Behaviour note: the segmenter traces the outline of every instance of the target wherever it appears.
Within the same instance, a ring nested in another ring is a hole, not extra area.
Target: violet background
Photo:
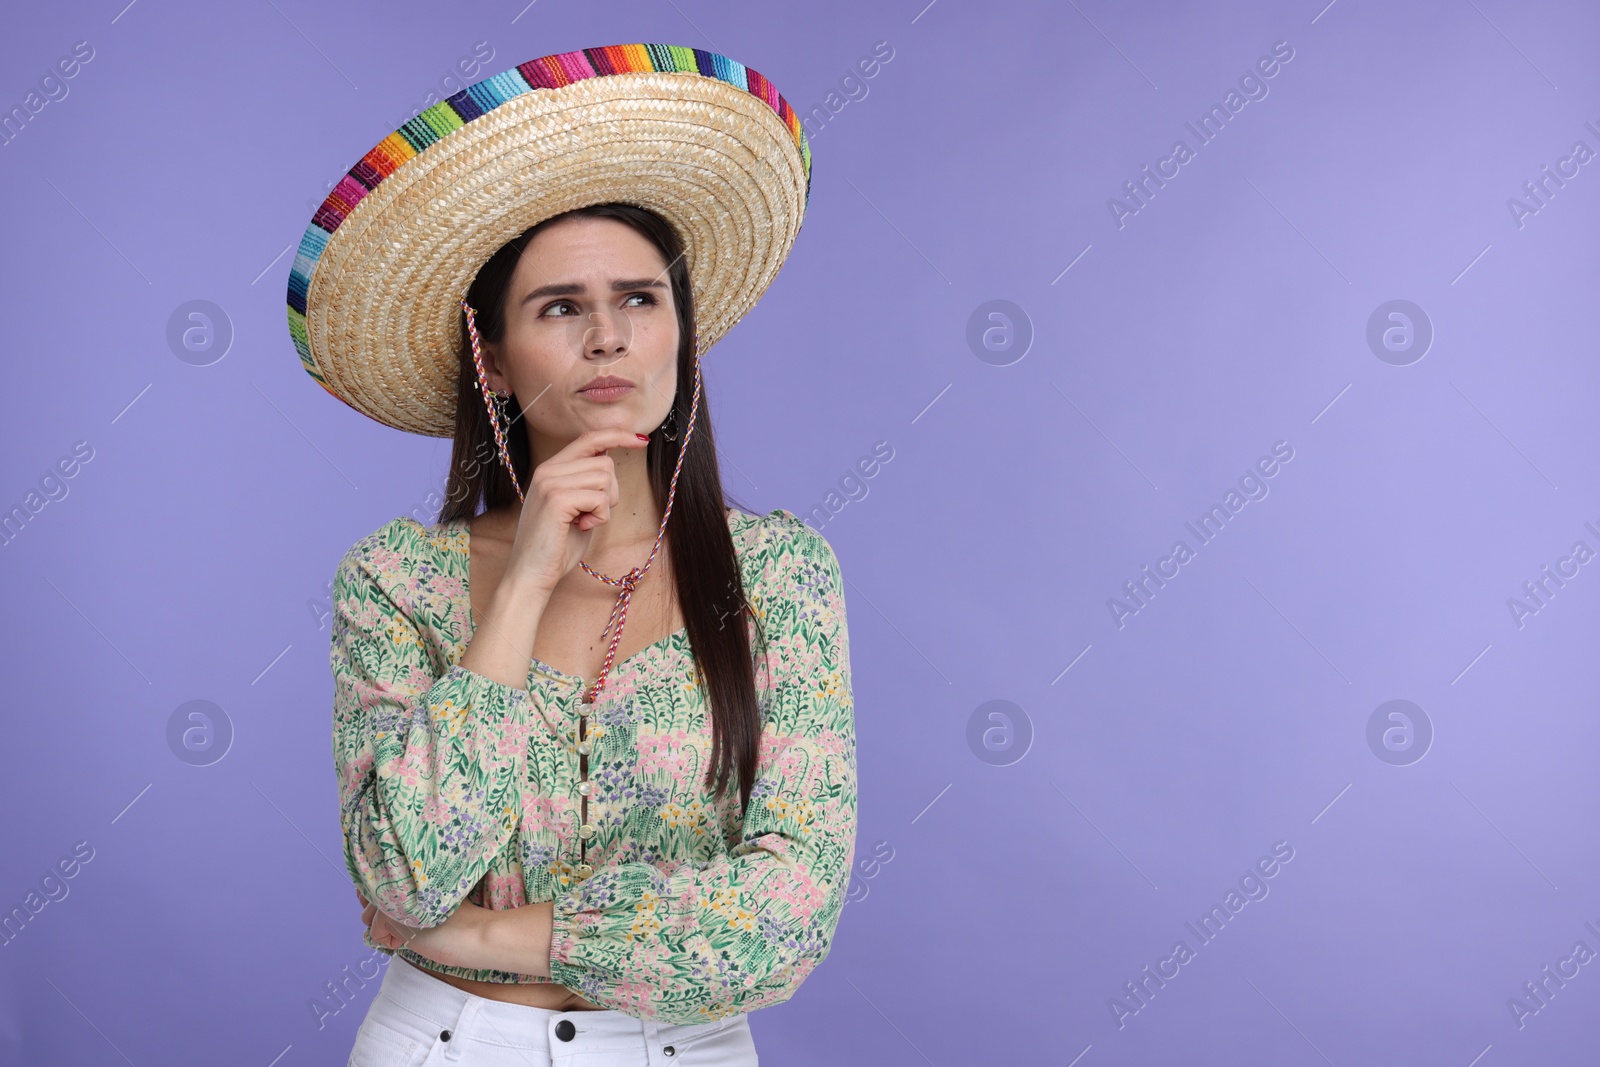
[[[1581,140],[1600,151],[1600,10],[1575,2],[1028,4],[464,3],[110,3],[12,11],[0,41],[0,108],[10,109],[81,39],[95,56],[0,154],[10,318],[0,509],[20,505],[78,440],[95,454],[0,554],[0,591],[9,607],[0,913],[19,905],[78,840],[95,855],[0,952],[0,1063],[343,1064],[375,982],[319,1027],[310,1002],[368,954],[342,865],[331,754],[325,587],[347,546],[440,488],[449,447],[361,420],[306,377],[284,325],[291,252],[328,184],[405,118],[479,40],[495,50],[484,76],[540,55],[600,44],[653,40],[721,51],[766,74],[802,114],[820,106],[879,40],[894,50],[857,98],[811,129],[815,173],[809,215],[780,280],[705,362],[731,492],[753,508],[808,512],[842,484],[857,496],[821,526],[846,574],[862,782],[856,884],[830,956],[791,1001],[751,1017],[763,1064],[1562,1064],[1593,1062],[1600,965],[1590,962],[1520,1029],[1506,1002],[1581,941],[1600,951],[1596,691],[1600,564],[1589,563],[1520,628],[1506,602],[1580,540],[1600,549],[1594,316],[1600,163],[1590,162],[1519,228],[1506,203]],[[1105,604],[1280,440],[1294,458],[1120,630]],[[1281,40],[1295,53],[1225,128],[1119,229],[1106,205]],[[1421,305],[1436,334],[1425,357],[1402,367],[1378,359],[1365,337],[1374,309],[1401,297]],[[195,698],[220,704],[235,734],[223,760],[196,768],[168,749],[168,716]],[[1435,734],[1424,759],[1395,767],[1368,748],[1368,717],[1393,698],[1420,705]],[[220,305],[234,333],[224,358],[194,367],[168,347],[168,316],[196,298]],[[1185,930],[1281,840],[1295,854],[1208,946]],[[994,298],[1019,305],[1034,336],[1025,356],[980,357],[966,339],[974,311]],[[1119,1029],[1108,1002],[1182,937],[1197,955]],[[1015,703],[1012,763],[969,745],[969,721],[992,699]],[[870,480],[848,476],[879,440],[894,452]]]

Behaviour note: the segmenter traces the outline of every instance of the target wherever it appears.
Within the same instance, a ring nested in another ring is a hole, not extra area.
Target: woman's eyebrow
[[[554,296],[577,295],[587,292],[587,287],[581,283],[553,283],[536,288],[528,293],[520,303],[524,303],[545,296]],[[614,280],[611,284],[612,291],[616,292],[644,288],[669,289],[668,283],[657,278],[631,279]]]

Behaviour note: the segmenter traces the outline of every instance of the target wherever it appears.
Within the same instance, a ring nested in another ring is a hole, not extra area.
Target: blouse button
[[[579,830],[579,834],[580,838],[587,840],[593,837],[597,833],[597,828],[592,824],[583,824]]]
[[[577,747],[578,753],[582,755],[589,755],[592,751],[592,743],[586,740],[579,743]]]
[[[586,796],[590,794],[592,789],[592,784],[587,781],[583,781],[578,784],[577,788],[579,793]]]
[[[589,877],[593,872],[593,866],[587,863],[581,863],[576,866],[575,871],[576,875],[581,879]]]

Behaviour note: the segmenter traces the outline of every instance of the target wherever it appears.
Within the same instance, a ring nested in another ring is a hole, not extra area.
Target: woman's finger
[[[386,918],[381,913],[374,918],[370,928],[371,936],[375,943],[385,948],[395,948],[393,933]]]

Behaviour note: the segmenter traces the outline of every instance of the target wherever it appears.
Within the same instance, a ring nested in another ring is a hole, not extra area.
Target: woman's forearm
[[[362,920],[369,923],[374,943],[386,948],[407,947],[418,954],[443,965],[471,969],[496,970],[551,978],[550,956],[553,927],[553,903],[547,901],[504,910],[487,909],[464,900],[443,925],[429,928],[416,928],[400,925],[366,901]]]
[[[542,616],[550,597],[549,590],[528,580],[509,576],[499,583],[476,626],[460,661],[461,666],[513,688],[520,689],[527,687],[531,651]]]
[[[553,928],[553,902],[546,901],[503,910],[484,910],[474,928],[469,951],[472,959],[466,966],[551,978],[550,957]]]

